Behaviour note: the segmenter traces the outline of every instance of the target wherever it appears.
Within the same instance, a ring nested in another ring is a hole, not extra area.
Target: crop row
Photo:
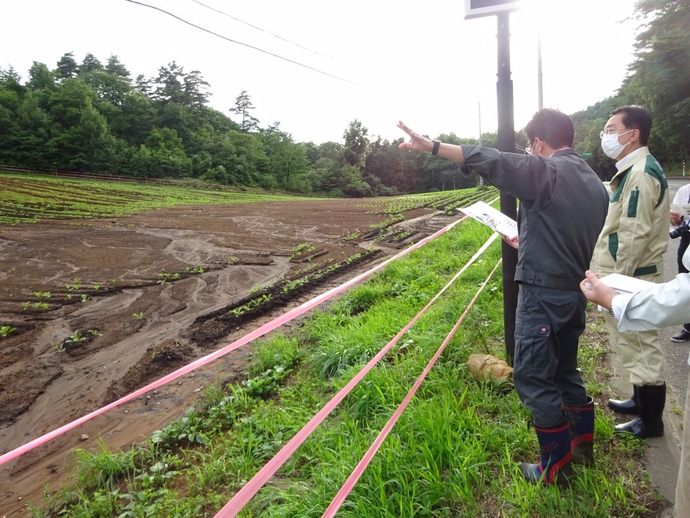
[[[50,290],[35,290],[21,302],[17,304],[17,309],[13,311],[10,306],[5,312],[20,314],[20,313],[47,314],[76,303],[86,303],[96,297],[102,297],[117,294],[130,287],[135,287],[132,283],[126,285],[119,283],[117,279],[112,279],[108,283],[85,283],[78,277],[65,282],[61,287]],[[146,280],[135,283],[136,287],[170,284],[175,281],[194,275],[202,274],[210,268],[199,266],[191,266],[180,272],[169,272],[162,270],[158,273],[157,280]],[[30,328],[6,320],[0,322],[0,339],[20,334]],[[143,313],[136,313],[132,316],[138,319],[143,319]],[[79,343],[83,340],[67,340],[67,343]]]
[[[285,277],[270,286],[253,288],[246,297],[232,304],[198,317],[194,324],[193,339],[200,345],[211,343],[227,334],[241,324],[277,308],[283,307],[301,296],[332,278],[341,275],[356,265],[370,260],[380,254],[380,250],[370,250],[353,254],[341,261],[327,260],[322,263],[312,263],[306,267],[295,272],[289,277]]]
[[[212,189],[194,188],[165,185],[117,182],[94,180],[66,179],[11,175],[0,173],[0,223],[16,224],[51,219],[59,219],[76,218],[81,219],[115,217],[144,210],[179,205],[198,205],[248,203],[260,201],[275,201],[298,200],[303,198],[258,193],[218,191]]]
[[[496,196],[498,191],[492,187],[479,188],[450,191],[438,193],[430,193],[390,198],[382,198],[365,203],[363,206],[372,208],[370,212],[377,214],[385,214],[391,216],[416,209],[425,208],[430,208],[447,211],[456,207],[466,206],[480,199],[485,201],[492,199]]]

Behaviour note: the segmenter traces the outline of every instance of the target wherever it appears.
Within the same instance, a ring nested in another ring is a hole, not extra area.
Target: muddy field
[[[384,221],[385,215],[372,213],[359,199],[177,208],[153,211],[131,217],[94,221],[76,220],[0,227],[0,328],[5,336],[0,336],[0,453],[4,453],[95,410],[235,340],[270,319],[347,280],[400,250],[406,244],[375,241],[372,235],[350,240],[352,234]],[[128,446],[164,426],[196,401],[206,386],[238,380],[253,349],[251,343],[159,389],[120,406],[0,467],[0,516],[27,516],[27,502],[39,503],[46,483],[54,490],[65,477],[73,448],[97,448],[101,439],[112,449]],[[408,240],[419,241],[455,219],[428,208],[404,213]],[[250,293],[264,294],[270,285],[279,288],[269,305],[248,312],[237,308],[252,307]],[[326,273],[317,280],[287,293],[290,280],[320,269]]]

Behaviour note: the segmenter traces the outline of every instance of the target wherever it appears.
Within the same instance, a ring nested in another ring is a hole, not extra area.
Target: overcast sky
[[[478,137],[481,114],[481,131],[496,131],[497,17],[464,20],[464,0],[349,0],[345,2],[334,0],[141,0],[238,43],[234,43],[195,28],[163,12],[124,0],[3,0],[2,5],[3,28],[0,32],[0,68],[14,67],[24,80],[33,61],[43,62],[52,70],[63,54],[73,52],[78,64],[89,51],[105,64],[110,55],[116,55],[133,75],[156,76],[159,68],[173,61],[189,72],[197,69],[210,85],[210,105],[226,114],[243,89],[249,93],[262,128],[280,121],[280,128],[298,141],[340,141],[349,122],[358,118],[372,135],[391,140],[403,135],[395,126],[399,118],[419,132],[433,136],[453,132],[462,137]],[[580,0],[576,1],[533,0],[537,6],[510,14],[511,71],[514,84],[515,127],[520,130],[538,108],[537,79],[537,33],[541,33],[544,106],[572,113],[614,94],[632,62],[637,23],[629,20],[635,0]]]

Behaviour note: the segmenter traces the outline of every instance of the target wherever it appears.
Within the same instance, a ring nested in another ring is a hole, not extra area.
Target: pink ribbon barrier
[[[452,338],[481,293],[502,261],[499,260],[489,276],[480,287],[433,357],[420,375],[404,399],[379,434],[366,453],[353,471],[322,516],[322,518],[330,518],[334,516],[359,479],[400,417],[414,396],[424,380]]]
[[[307,424],[287,443],[281,449],[248,483],[244,485],[226,505],[216,514],[214,518],[232,518],[238,513],[289,458],[296,450],[378,362],[394,346],[428,309],[486,249],[499,235],[494,233],[472,258],[468,262],[427,304],[417,315],[352,378]]]
[[[456,225],[465,220],[469,216],[464,216],[438,231],[383,262],[366,272],[310,300],[263,325],[232,343],[177,370],[107,405],[25,444],[0,456],[0,466],[102,414],[182,376],[225,355],[281,326],[347,289],[383,268],[390,263],[412,252],[448,231]]]

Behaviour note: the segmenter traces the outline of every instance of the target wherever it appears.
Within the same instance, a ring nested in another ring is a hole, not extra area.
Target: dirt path
[[[228,343],[279,314],[369,268],[372,262],[397,252],[397,248],[375,245],[384,251],[269,313],[229,328],[227,324],[219,328],[220,335],[204,341],[190,331],[215,312],[227,316],[227,308],[258,286],[266,287],[313,263],[291,257],[291,250],[303,243],[313,244],[315,262],[331,265],[371,247],[371,243],[350,242],[343,237],[385,220],[385,215],[372,214],[359,200],[342,200],[177,208],[155,211],[127,218],[92,221],[70,221],[0,227],[0,326],[8,325],[17,328],[0,341],[0,453],[4,453],[95,410]],[[208,385],[230,381],[241,375],[251,348],[250,344],[149,394],[129,402],[0,467],[0,516],[25,516],[27,502],[38,502],[46,483],[54,490],[64,480],[72,448],[97,448],[100,438],[112,449],[125,447],[159,429],[188,408]],[[425,209],[406,214],[404,225],[412,226],[416,241],[449,223],[452,219]]]

